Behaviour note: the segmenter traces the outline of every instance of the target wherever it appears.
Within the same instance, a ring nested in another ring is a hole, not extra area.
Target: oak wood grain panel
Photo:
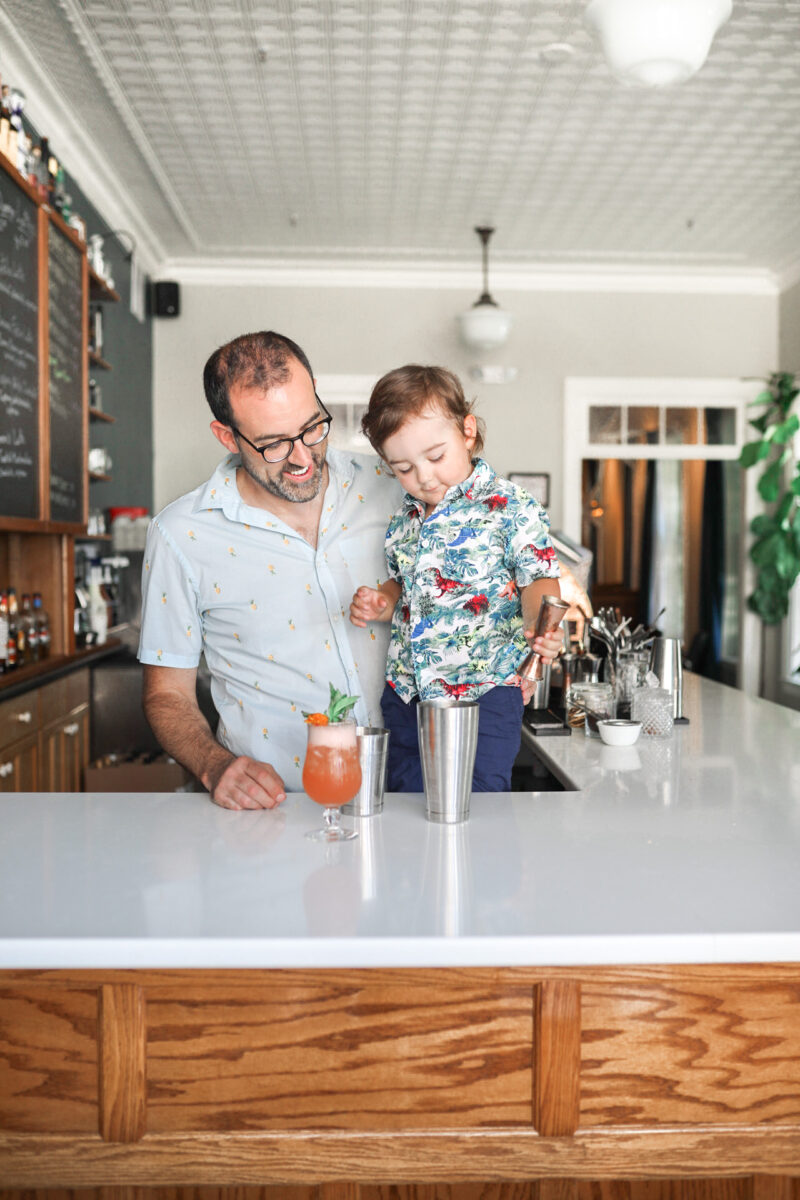
[[[735,1179],[700,1179],[684,1178],[661,1180],[623,1180],[577,1181],[577,1200],[752,1200],[752,1181],[748,1176]]]
[[[142,1186],[311,1184],[339,1178],[364,1183],[451,1183],[482,1180],[493,1183],[557,1178],[663,1180],[687,1175],[705,1179],[758,1173],[800,1175],[800,1145],[796,1131],[774,1127],[760,1130],[677,1130],[613,1132],[605,1130],[568,1138],[543,1139],[530,1130],[400,1134],[371,1134],[347,1132],[149,1135],[133,1144],[106,1143],[96,1135],[0,1135],[0,1161],[3,1165],[2,1181],[6,1187],[92,1187],[116,1181],[117,1185]]]
[[[99,1022],[99,1127],[101,1135],[106,1141],[133,1142],[142,1137],[146,1126],[146,1040],[144,996],[141,989],[131,984],[103,985],[100,991]]]
[[[33,983],[27,986],[22,982],[0,985],[0,1130],[22,1132],[94,1132],[97,1127],[97,990],[93,987],[80,989]]]
[[[320,984],[321,972],[313,985],[270,984],[223,988],[194,986],[189,999],[186,987],[148,987],[148,1127],[150,1131],[319,1128],[362,1129],[480,1128],[530,1124],[532,1107],[531,1054],[533,1019],[531,988],[486,989],[436,981],[421,986]]]
[[[580,1115],[581,1018],[580,984],[570,980],[555,980],[542,982],[536,989],[536,1048],[534,1060],[534,1105],[533,1124],[540,1134],[547,1137],[570,1135],[577,1129]]]
[[[599,1126],[800,1123],[800,983],[774,983],[770,966],[764,966],[759,982],[719,978],[703,986],[675,975],[675,984],[635,978],[606,987],[588,981],[582,989],[581,1129]]]
[[[783,1176],[755,1175],[752,1180],[752,1195],[751,1200],[800,1200],[800,1178],[793,1179]]]

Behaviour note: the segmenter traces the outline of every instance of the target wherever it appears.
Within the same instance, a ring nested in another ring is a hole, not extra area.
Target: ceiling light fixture
[[[733,0],[591,0],[585,12],[585,20],[598,34],[610,69],[623,83],[662,87],[684,82],[700,70],[706,60],[714,35],[731,14]]]
[[[498,305],[489,292],[488,281],[488,244],[495,228],[482,226],[474,228],[482,243],[483,269],[483,292],[471,308],[457,317],[462,339],[469,348],[483,351],[495,349],[503,345],[507,339],[512,323],[512,317]]]

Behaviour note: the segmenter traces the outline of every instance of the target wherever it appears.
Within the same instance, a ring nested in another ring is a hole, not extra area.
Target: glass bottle
[[[31,595],[25,592],[22,596],[21,615],[21,625],[24,631],[26,660],[31,662],[38,661],[39,655],[39,644],[38,631],[31,602]]]
[[[21,630],[19,619],[18,602],[15,588],[9,588],[8,595],[8,615],[9,625],[8,648],[8,666],[11,670],[24,662],[24,634]],[[20,655],[20,636],[22,636],[22,645],[23,653]]]
[[[8,614],[8,601],[6,591],[0,592],[0,673],[4,673],[7,669],[9,629]]]
[[[42,605],[42,598],[40,592],[34,592],[33,599],[34,618],[37,625],[39,658],[43,659],[49,657],[51,646],[51,635],[49,614]]]

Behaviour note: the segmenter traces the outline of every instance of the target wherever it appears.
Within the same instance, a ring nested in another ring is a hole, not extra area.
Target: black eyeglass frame
[[[280,443],[289,443],[289,448],[285,455],[277,459],[267,459],[266,454],[267,446],[259,447],[249,439],[236,427],[231,425],[232,431],[258,453],[266,463],[273,464],[284,461],[290,457],[293,451],[295,443],[299,440],[305,447],[312,447],[320,444],[328,437],[333,417],[315,391],[315,398],[320,408],[325,415],[321,420],[309,426],[298,435],[284,438],[275,438],[274,441]],[[306,442],[306,436],[319,429],[320,425],[328,425],[323,435],[313,442]]]

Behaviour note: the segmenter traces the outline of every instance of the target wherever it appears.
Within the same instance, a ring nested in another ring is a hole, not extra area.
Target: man
[[[263,332],[238,338],[213,353],[204,370],[205,394],[214,415],[210,430],[229,453],[208,482],[164,509],[150,525],[143,574],[143,615],[139,657],[144,665],[144,709],[159,742],[203,783],[216,803],[230,809],[275,807],[289,791],[300,791],[306,736],[301,712],[326,709],[330,682],[344,693],[360,695],[355,715],[360,724],[380,724],[380,701],[389,631],[386,623],[357,628],[347,618],[351,598],[359,584],[384,577],[384,537],[388,521],[401,496],[400,488],[373,457],[342,453],[326,447],[331,418],[317,394],[309,361],[299,346],[277,333]],[[196,703],[196,673],[202,651],[212,676],[212,699],[220,717],[216,738]]]

